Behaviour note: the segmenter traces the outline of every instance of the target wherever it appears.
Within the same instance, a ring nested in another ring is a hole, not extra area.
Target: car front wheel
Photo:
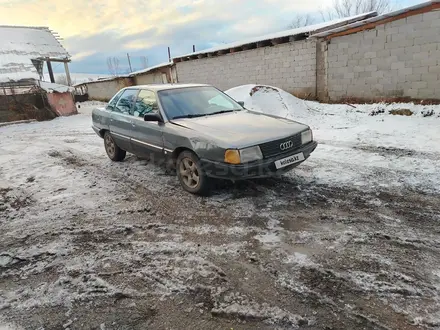
[[[104,135],[104,144],[106,152],[109,158],[114,161],[121,161],[125,158],[126,154],[126,151],[118,147],[110,133],[110,132],[106,131]]]
[[[187,191],[191,193],[199,195],[204,196],[208,195],[210,190],[210,181],[208,177],[204,174],[199,161],[198,157],[193,153],[189,151],[183,151],[178,157],[176,163],[176,170],[179,181],[183,188]]]

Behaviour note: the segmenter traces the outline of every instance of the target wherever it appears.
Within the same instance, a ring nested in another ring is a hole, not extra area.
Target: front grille
[[[259,145],[264,157],[264,158],[268,158],[279,155],[286,154],[302,146],[301,133],[295,135],[290,137],[269,142]],[[283,143],[287,142],[292,140],[293,146],[285,150],[280,149],[280,145]]]

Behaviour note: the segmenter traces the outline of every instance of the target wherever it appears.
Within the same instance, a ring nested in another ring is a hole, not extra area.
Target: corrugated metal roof
[[[314,32],[319,31],[325,29],[330,29],[337,26],[342,25],[348,24],[354,21],[362,20],[369,17],[376,16],[378,12],[370,12],[350,17],[343,18],[321,23],[298,28],[286,30],[274,33],[252,38],[231,43],[226,44],[211,48],[200,51],[179,56],[178,56],[173,59],[179,59],[201,54],[213,53],[221,50],[225,50],[229,49],[243,46],[259,42],[286,37],[297,36],[297,35],[306,34],[308,35]]]
[[[32,62],[32,59],[40,59],[48,57],[54,59],[69,59],[70,55],[53,34],[47,27],[0,26],[0,82],[15,81],[32,78],[39,79],[39,75],[36,68]]]
[[[409,7],[387,13],[370,18],[362,20],[340,27],[310,35],[313,37],[325,37],[354,28],[362,26],[366,24],[372,23],[376,22],[402,14],[415,10],[427,7],[435,3],[440,3],[440,0],[434,0],[425,2]]]

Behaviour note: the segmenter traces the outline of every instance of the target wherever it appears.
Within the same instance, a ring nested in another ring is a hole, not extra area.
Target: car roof
[[[202,87],[211,86],[207,84],[185,84],[177,83],[175,84],[157,84],[139,85],[126,87],[126,89],[148,89],[153,91],[157,91],[173,89],[185,88],[194,87]]]

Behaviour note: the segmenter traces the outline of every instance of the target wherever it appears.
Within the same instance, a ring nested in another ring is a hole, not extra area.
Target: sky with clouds
[[[99,0],[0,0],[0,25],[47,26],[64,38],[63,44],[72,56],[72,61],[69,66],[72,72],[108,74],[106,59],[110,57],[118,57],[122,71],[128,70],[127,53],[131,55],[133,70],[141,69],[142,63],[141,56],[148,57],[148,67],[168,60],[167,45],[171,47],[171,56],[177,56],[191,52],[193,43],[198,51],[220,44],[286,29],[294,15],[300,13],[316,13],[320,10],[326,10],[334,0],[111,0],[105,1]],[[416,4],[424,0],[398,0],[398,7]],[[58,66],[54,71],[62,71],[62,66]]]

